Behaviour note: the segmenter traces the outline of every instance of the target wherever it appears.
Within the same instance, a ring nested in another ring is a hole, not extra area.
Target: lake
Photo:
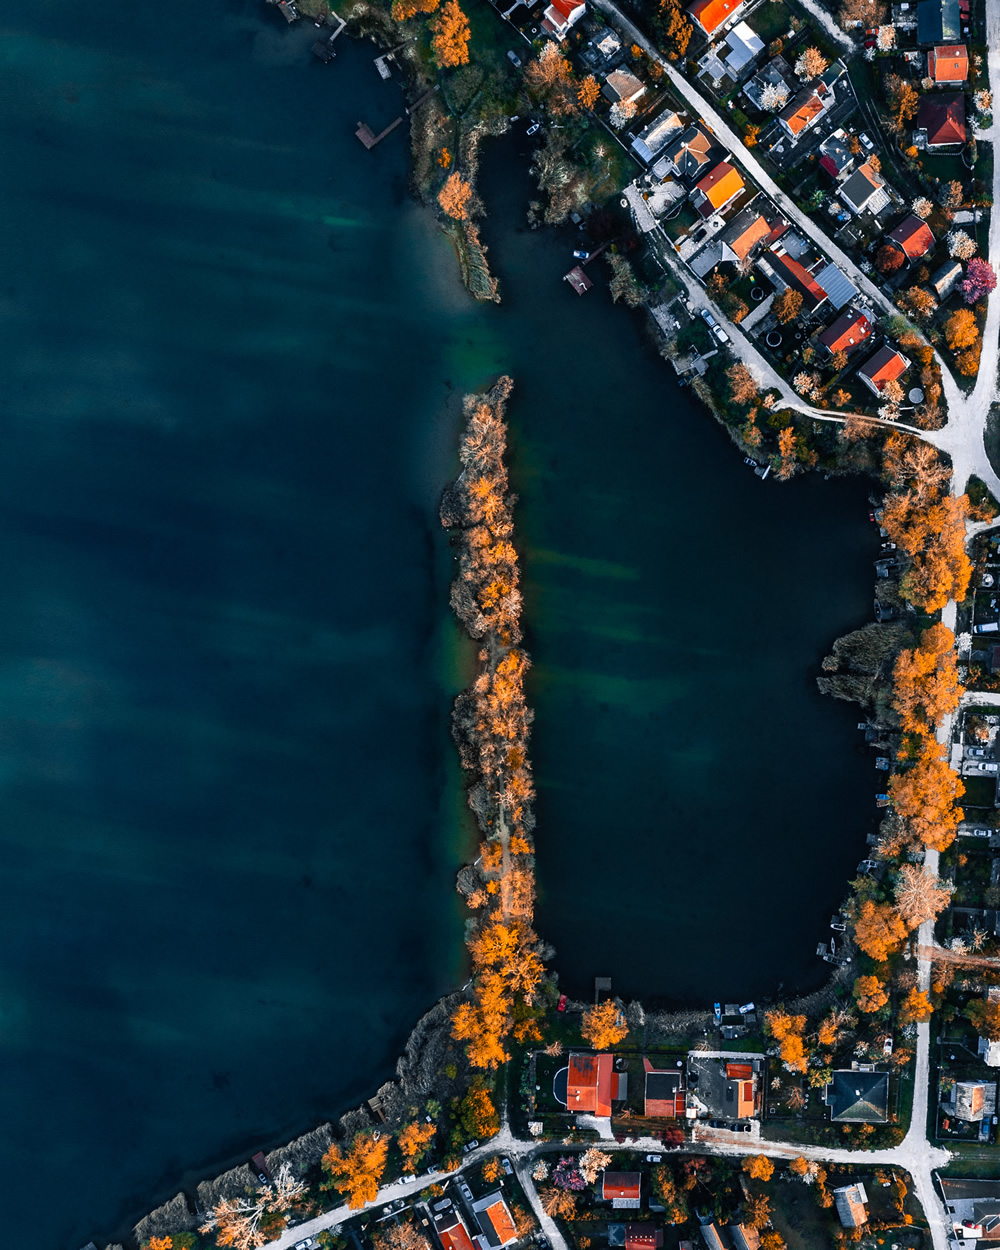
[[[640,324],[597,289],[580,301],[559,278],[568,266],[569,236],[522,230],[526,157],[510,142],[486,158],[487,238],[505,290],[501,307],[474,307],[458,286],[451,248],[407,195],[405,127],[369,154],[352,134],[359,118],[379,129],[400,112],[399,85],[378,80],[371,46],[341,40],[331,67],[310,58],[311,25],[291,27],[263,4],[69,9],[44,1],[4,18],[0,112],[4,158],[0,479],[0,806],[5,866],[0,924],[0,1051],[5,1071],[1,1157],[11,1234],[57,1250],[123,1234],[139,1215],[185,1186],[347,1109],[388,1077],[411,1024],[465,973],[454,872],[471,845],[447,718],[471,654],[446,610],[452,556],[436,515],[440,489],[455,470],[460,394],[507,370],[518,383],[510,410],[531,646],[542,934],[555,943],[564,985],[586,993],[594,973],[612,974],[619,992],[696,1002],[806,982],[823,970],[809,953],[860,854],[873,784],[870,760],[853,753],[854,710],[818,700],[812,678],[830,640],[869,613],[872,539],[860,483],[761,483],[645,342]]]

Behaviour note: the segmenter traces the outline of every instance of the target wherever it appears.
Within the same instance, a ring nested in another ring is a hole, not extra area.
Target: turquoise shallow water
[[[385,1078],[414,1019],[461,976],[461,922],[452,878],[468,837],[446,721],[467,654],[446,611],[451,555],[435,519],[439,490],[454,470],[458,396],[506,369],[518,380],[510,415],[532,651],[543,931],[570,986],[610,971],[621,989],[697,999],[809,977],[816,966],[803,955],[858,855],[871,789],[869,763],[850,754],[849,712],[811,694],[812,672],[830,638],[867,612],[870,545],[859,486],[813,481],[762,488],[599,289],[580,302],[561,281],[570,241],[522,231],[525,158],[509,143],[487,158],[488,239],[505,287],[502,307],[474,308],[458,288],[451,250],[407,198],[405,129],[368,154],[352,136],[359,117],[379,128],[399,112],[398,86],[380,84],[367,46],[346,44],[330,68],[309,58],[312,27],[290,28],[260,3],[66,10],[46,0],[3,20],[0,107],[3,368],[0,372],[0,817],[4,869],[0,913],[0,1175],[10,1235],[56,1250],[117,1233],[177,1189],[342,1110]]]

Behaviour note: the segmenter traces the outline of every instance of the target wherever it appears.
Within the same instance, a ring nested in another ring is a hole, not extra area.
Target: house
[[[604,1201],[611,1201],[613,1209],[639,1209],[641,1201],[641,1174],[637,1172],[615,1172],[605,1171],[603,1175],[601,1196]]]
[[[824,1088],[824,1097],[831,1114],[831,1121],[844,1122],[883,1123],[888,1121],[888,1098],[889,1072],[864,1072],[852,1069],[842,1069],[833,1071],[831,1082]],[[880,395],[882,387],[890,377],[897,378],[904,373],[909,364],[903,356],[885,346],[866,362],[858,374],[876,395]]]
[[[545,10],[542,26],[543,30],[561,40],[565,38],[571,28],[586,13],[586,4],[575,0],[553,0]]]
[[[790,287],[802,294],[802,314],[808,316],[815,312],[827,299],[826,294],[813,275],[798,259],[790,254],[781,243],[778,250],[771,248],[758,260],[757,264],[772,283],[781,291]]]
[[[860,1228],[868,1222],[867,1204],[868,1198],[863,1184],[859,1182],[850,1185],[834,1189],[833,1194],[838,1214],[843,1228],[848,1229]]]
[[[614,1056],[610,1054],[591,1055],[571,1054],[568,1066],[565,1103],[569,1112],[576,1114],[587,1113],[602,1117],[610,1117],[612,1100],[624,1098],[627,1092],[627,1075],[614,1072]]]
[[[947,261],[931,275],[930,284],[939,300],[944,300],[952,291],[958,281],[962,278],[963,272],[961,264],[956,261]]]
[[[959,0],[919,0],[917,7],[917,40],[920,45],[954,43],[961,37],[960,24],[960,9]]]
[[[631,147],[633,152],[644,165],[649,166],[653,164],[657,155],[670,139],[679,133],[684,128],[677,113],[668,109],[652,121],[632,142]]]
[[[745,21],[740,21],[732,28],[718,53],[730,77],[735,81],[752,65],[765,46],[764,42]]]
[[[659,1227],[654,1227],[649,1224],[627,1223],[625,1227],[625,1238],[624,1242],[625,1250],[659,1250],[663,1245],[663,1229]]]
[[[849,311],[842,314],[824,331],[818,336],[818,340],[831,355],[839,351],[849,354],[868,339],[872,332],[872,327],[867,317],[859,311]]]
[[[851,302],[858,294],[858,289],[833,262],[828,262],[825,266],[813,272],[813,277],[816,283],[824,292],[832,307],[839,312]]]
[[[692,203],[698,213],[705,218],[711,217],[715,212],[720,212],[742,192],[745,185],[738,171],[726,161],[722,161],[698,182],[691,197]]]
[[[754,1114],[761,1063],[760,1057],[748,1053],[746,1061],[735,1063],[693,1051],[688,1053],[688,1104],[700,1115],[728,1120],[747,1119]]]
[[[744,7],[746,0],[696,0],[688,7],[687,12],[696,26],[707,36],[711,38],[717,30],[737,12]]]
[[[457,1206],[453,1204],[440,1212],[435,1212],[433,1218],[434,1228],[444,1250],[477,1250]]]
[[[946,45],[933,48],[927,53],[927,76],[937,85],[964,83],[968,80],[968,55],[965,45]]]
[[[819,166],[833,178],[837,179],[853,166],[854,158],[846,141],[846,135],[843,129],[838,129],[822,141],[819,146],[820,157]]]
[[[761,1240],[760,1233],[755,1229],[747,1225],[739,1224],[730,1224],[727,1230],[734,1250],[759,1250]]]
[[[701,1224],[700,1229],[701,1235],[707,1250],[727,1250],[721,1238],[719,1232],[714,1223]]]
[[[855,171],[840,187],[837,193],[842,202],[857,216],[865,212],[877,214],[891,202],[884,188],[884,183],[878,174],[867,161]]]
[[[787,61],[779,55],[774,57],[756,74],[747,82],[743,89],[743,93],[751,104],[758,110],[763,110],[763,93],[769,87],[783,88],[791,96],[791,84],[797,82]]]
[[[952,1092],[951,1105],[948,1110],[958,1118],[969,1123],[981,1123],[987,1111],[987,1093],[995,1090],[995,1081],[955,1081]],[[990,1100],[995,1107],[995,1096]]]
[[[779,125],[791,139],[796,140],[802,133],[813,125],[835,102],[835,95],[832,89],[821,80],[817,80],[815,84],[808,84],[795,94],[778,116]]]
[[[670,1118],[683,1117],[685,1109],[685,1093],[683,1081],[683,1070],[674,1069],[666,1070],[656,1069],[648,1058],[644,1058],[643,1063],[645,1073],[644,1116],[654,1118]]]
[[[927,151],[964,144],[966,140],[965,97],[962,92],[921,96],[916,119],[916,129],[925,134]]]
[[[978,1053],[983,1059],[987,1067],[1000,1067],[1000,1042],[990,1040],[980,1037],[978,1043]],[[1000,1001],[1000,987],[989,986],[984,997],[987,1002],[995,1002]]]
[[[957,1231],[964,1223],[983,1229],[982,1237],[976,1239],[981,1244],[996,1244],[1000,1237],[1000,1183],[995,1179],[977,1180],[947,1177],[939,1174],[938,1181],[950,1221]]]
[[[482,1236],[490,1250],[498,1250],[519,1239],[513,1217],[500,1191],[495,1191],[472,1202],[472,1209],[476,1217]]]
[[[779,223],[786,229],[788,224],[779,218],[772,224],[761,213],[751,206],[738,213],[718,236],[722,247],[722,259],[739,265],[744,263],[758,246],[768,240]]]
[[[700,122],[696,122],[685,130],[664,149],[663,155],[678,175],[689,180],[694,180],[707,172],[711,162],[710,152],[717,146],[714,139]]]
[[[615,56],[621,49],[621,43],[616,33],[612,30],[607,30],[603,36],[595,45],[596,49],[605,60],[609,60]]]
[[[726,1068],[727,1088],[726,1092],[727,1114],[736,1119],[744,1119],[752,1117],[754,1110],[755,1092],[754,1069],[750,1063],[736,1063],[728,1062]]]
[[[602,95],[613,104],[633,102],[642,96],[646,90],[645,85],[632,73],[628,69],[620,68],[611,72],[607,77],[602,88]]]
[[[887,240],[901,250],[909,261],[919,260],[933,248],[935,241],[933,234],[925,221],[911,213],[887,235]]]

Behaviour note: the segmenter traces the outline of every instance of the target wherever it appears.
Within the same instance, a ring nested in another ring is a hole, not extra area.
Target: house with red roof
[[[605,1171],[603,1175],[601,1196],[603,1200],[610,1201],[614,1209],[638,1209],[641,1204],[641,1172],[617,1172]]]
[[[897,380],[906,373],[910,366],[910,361],[897,350],[887,345],[879,349],[858,371],[858,378],[879,398],[887,382]]]
[[[474,1244],[458,1208],[453,1204],[442,1211],[434,1213],[433,1221],[435,1232],[444,1250],[479,1250]]]
[[[921,97],[916,120],[916,129],[924,133],[928,151],[964,144],[966,139],[965,93],[957,92],[948,94],[930,95],[926,94]]]
[[[625,1098],[627,1094],[627,1074],[614,1072],[614,1056],[610,1054],[589,1055],[585,1054],[571,1054],[567,1072],[566,1103],[567,1111],[576,1114],[591,1114],[601,1117],[610,1117],[612,1113],[612,1101]]]
[[[728,1085],[726,1094],[728,1106],[727,1113],[738,1119],[750,1118],[753,1114],[755,1101],[754,1072],[752,1064],[726,1062],[725,1072]]]
[[[854,310],[848,310],[839,317],[825,330],[817,336],[818,342],[824,346],[830,354],[841,351],[849,354],[868,339],[872,333],[872,327],[867,317],[861,312]]]
[[[476,1200],[471,1204],[481,1231],[481,1243],[485,1240],[486,1246],[481,1250],[498,1250],[518,1240],[514,1219],[499,1189]]]
[[[698,26],[706,36],[712,37],[721,26],[744,7],[746,0],[696,0],[688,7],[687,12],[696,26]]]
[[[790,287],[802,294],[802,314],[807,316],[813,313],[828,300],[827,293],[816,280],[812,273],[800,261],[785,250],[770,248],[756,262],[760,269],[776,288],[781,291]],[[784,244],[780,243],[777,248],[784,249]]]
[[[624,1242],[625,1250],[659,1250],[663,1245],[663,1229],[647,1223],[626,1223],[625,1228],[625,1237]]]
[[[944,45],[932,48],[927,55],[927,76],[937,85],[951,85],[967,82],[969,70],[967,48],[963,45]]]
[[[545,10],[542,26],[543,30],[561,40],[565,37],[570,29],[584,14],[586,10],[585,3],[574,0],[553,0]]]
[[[725,160],[718,164],[706,175],[698,181],[691,197],[691,202],[698,213],[703,217],[707,218],[721,211],[743,191],[745,185],[738,171]]]
[[[820,79],[814,84],[810,84],[800,90],[778,115],[778,122],[787,135],[792,139],[796,139],[817,121],[835,102],[835,95],[832,89]]]
[[[912,214],[908,216],[887,235],[887,240],[901,250],[909,261],[921,259],[933,248],[935,241],[933,234],[925,221]]]
[[[648,1058],[643,1058],[643,1064],[645,1075],[644,1116],[655,1118],[674,1118],[683,1117],[685,1112],[686,1094],[684,1086],[683,1069],[672,1068],[667,1070],[657,1069]]]

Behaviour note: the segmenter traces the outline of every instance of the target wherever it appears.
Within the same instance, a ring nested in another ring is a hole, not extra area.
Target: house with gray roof
[[[833,1071],[831,1082],[824,1089],[825,1100],[830,1110],[831,1121],[850,1123],[884,1123],[888,1121],[889,1074],[885,1071],[862,1071],[851,1069],[842,1069]]]
[[[867,1202],[868,1198],[863,1184],[858,1182],[853,1184],[834,1189],[833,1193],[837,1211],[842,1227],[849,1229],[860,1228],[868,1222]]]
[[[953,44],[959,42],[961,37],[959,0],[919,0],[917,7],[917,41],[921,44]]]

